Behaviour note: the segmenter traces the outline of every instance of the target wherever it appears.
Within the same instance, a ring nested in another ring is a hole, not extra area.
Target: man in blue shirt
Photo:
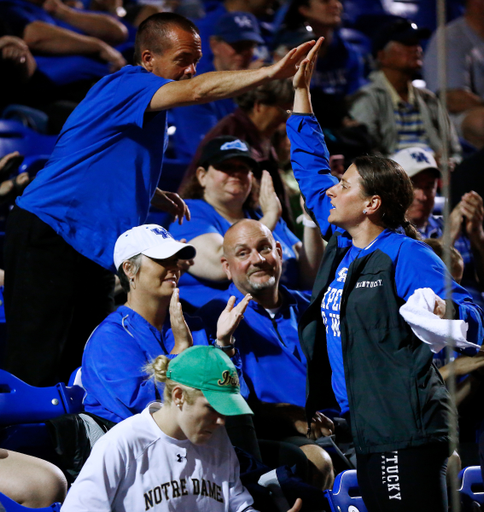
[[[203,319],[211,336],[215,338],[216,322],[230,297],[234,295],[238,304],[248,293],[253,296],[235,333],[236,345],[241,355],[243,375],[249,389],[249,395],[245,396],[254,411],[256,428],[260,438],[290,441],[299,446],[319,470],[317,481],[325,489],[331,485],[333,476],[331,460],[325,451],[305,436],[309,430],[305,415],[306,385],[306,360],[299,343],[298,332],[298,323],[309,302],[309,294],[291,290],[279,284],[282,268],[282,249],[268,228],[257,220],[245,219],[234,224],[225,234],[221,261],[228,278],[233,281],[228,290],[222,293],[199,310],[197,315]],[[319,412],[311,425],[311,438],[316,439],[322,435],[330,435],[333,431],[333,423]],[[231,358],[233,346],[222,347]]]
[[[50,160],[25,192],[10,217],[6,245],[6,278],[5,297],[7,321],[9,325],[7,369],[31,384],[42,385],[55,383],[60,364],[63,375],[67,375],[80,363],[83,344],[92,330],[110,311],[114,269],[112,258],[114,244],[120,233],[145,222],[150,203],[182,219],[190,216],[185,204],[176,194],[163,192],[157,188],[160,177],[166,140],[166,109],[212,101],[233,96],[271,80],[289,77],[295,73],[297,63],[309,50],[311,43],[303,44],[277,64],[256,70],[212,73],[193,78],[201,52],[200,37],[194,24],[182,16],[170,13],[160,13],[149,18],[139,26],[135,51],[136,66],[128,66],[102,79],[95,85],[66,122]],[[67,340],[70,354],[62,363],[60,357]],[[80,316],[77,325],[72,321],[74,313]]]

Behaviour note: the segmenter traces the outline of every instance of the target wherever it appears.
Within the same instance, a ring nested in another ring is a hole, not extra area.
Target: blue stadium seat
[[[79,386],[68,387],[63,383],[50,387],[37,387],[31,386],[4,370],[0,370],[0,425],[9,425],[23,423],[37,423],[67,413],[74,413],[82,411],[82,399],[85,391]]]
[[[332,491],[325,491],[325,495],[328,501],[331,512],[347,512],[351,511],[356,512],[367,512],[367,509],[362,499],[358,484],[356,470],[349,470],[341,473],[336,477]]]
[[[19,151],[23,156],[38,155],[51,155],[57,138],[58,137],[40,134],[31,129],[24,126],[20,122],[13,120],[4,120],[0,119],[0,157],[5,155],[14,151]]]
[[[472,503],[476,502],[483,506],[484,502],[484,484],[482,479],[481,466],[470,466],[465,468],[460,472],[459,477],[461,484],[459,490],[462,508],[462,512],[475,510]]]
[[[55,503],[48,507],[40,508],[31,508],[25,507],[17,503],[2,493],[0,493],[0,512],[26,512],[30,511],[45,512],[60,512],[61,504],[59,503]]]

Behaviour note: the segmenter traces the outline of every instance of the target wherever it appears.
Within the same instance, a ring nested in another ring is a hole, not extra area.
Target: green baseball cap
[[[213,346],[194,346],[187,349],[170,361],[166,376],[170,379],[181,384],[200,390],[213,408],[220,414],[228,416],[253,413],[240,393],[239,381],[236,369],[228,356],[221,350]]]

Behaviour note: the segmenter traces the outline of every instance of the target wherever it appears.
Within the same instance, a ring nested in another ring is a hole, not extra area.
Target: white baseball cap
[[[411,147],[400,150],[390,158],[399,164],[400,164],[410,178],[427,169],[435,170],[436,174],[440,175],[436,160],[431,152],[420,147]]]
[[[177,254],[180,259],[191,259],[195,257],[196,253],[195,247],[189,244],[176,241],[168,231],[161,226],[154,224],[147,224],[135,227],[125,232],[118,237],[115,245],[113,258],[116,269],[119,269],[123,262],[139,254],[143,254],[151,258],[158,259],[165,259]]]

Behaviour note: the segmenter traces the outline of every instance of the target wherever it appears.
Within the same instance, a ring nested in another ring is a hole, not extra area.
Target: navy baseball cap
[[[255,16],[251,13],[234,11],[235,12],[228,12],[221,17],[216,24],[212,35],[220,38],[228,44],[244,41],[251,41],[258,44],[264,44],[264,40],[261,35],[259,24]]]
[[[252,168],[254,170],[258,170],[258,163],[254,158],[251,150],[248,144],[244,141],[232,136],[221,136],[210,140],[204,147],[199,161],[199,165],[207,169],[210,165],[216,165],[226,160],[233,158],[240,158],[246,160]]]
[[[431,30],[424,28],[419,28],[417,24],[408,19],[401,17],[394,17],[380,28],[373,39],[373,54],[375,55],[387,45],[391,41],[399,42],[405,45],[409,45],[418,44],[420,40],[429,38],[431,34]]]

